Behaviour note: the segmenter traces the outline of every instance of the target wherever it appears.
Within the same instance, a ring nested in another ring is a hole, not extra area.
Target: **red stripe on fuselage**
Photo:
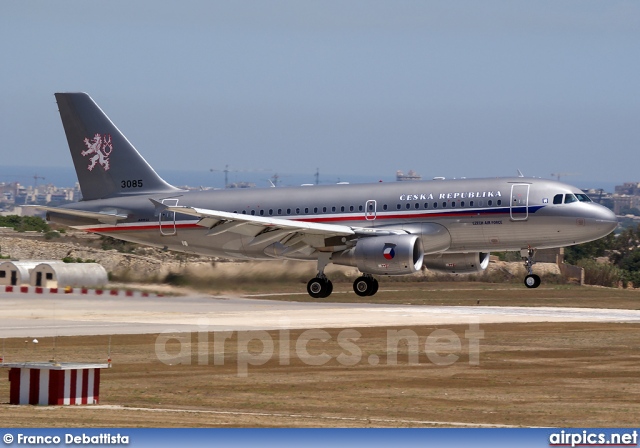
[[[302,218],[274,216],[267,216],[285,220],[321,223],[331,222],[370,221],[409,219],[433,219],[455,217],[472,217],[477,216],[506,214],[509,212],[502,209],[497,210],[463,211],[433,212],[429,213],[411,213],[377,214],[375,220],[371,219],[367,220],[364,215],[359,215],[306,218]],[[131,225],[123,224],[121,225],[108,227],[86,228],[81,229],[90,232],[96,232],[101,233],[110,232],[159,230],[159,224],[149,225]],[[175,229],[203,228],[195,223],[187,223],[183,224],[176,222]],[[167,224],[163,223],[163,228],[170,229],[174,228],[174,224]]]

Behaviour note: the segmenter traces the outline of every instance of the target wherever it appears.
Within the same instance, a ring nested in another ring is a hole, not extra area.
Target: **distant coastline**
[[[18,182],[26,186],[33,186],[35,182],[34,176],[44,177],[46,179],[37,178],[38,185],[51,184],[62,188],[73,187],[77,181],[75,171],[71,166],[67,167],[0,166],[0,183]],[[212,188],[224,188],[224,174],[221,172],[169,170],[155,169],[171,185]],[[348,175],[324,174],[320,172],[320,184],[328,184],[343,182],[358,183],[377,182],[381,180],[385,182],[395,182],[395,172],[390,172],[386,177],[373,174],[364,175],[360,174]],[[268,179],[275,173],[263,172],[239,172],[237,173],[229,173],[229,182],[252,182],[258,187],[270,187]],[[597,189],[601,188],[608,192],[613,192],[615,186],[630,181],[636,181],[636,179],[622,179],[618,181],[602,182],[586,182],[568,178],[560,180],[583,189],[592,188]],[[315,183],[314,172],[306,174],[277,173],[281,176],[279,186],[288,186]],[[423,180],[429,180],[429,176],[424,176]],[[505,178],[511,174],[504,173]]]

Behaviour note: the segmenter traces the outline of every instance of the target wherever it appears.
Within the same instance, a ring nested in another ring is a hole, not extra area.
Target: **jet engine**
[[[369,274],[394,275],[405,275],[419,271],[422,267],[424,254],[420,237],[416,235],[406,234],[402,235],[375,236],[359,238],[355,247],[344,251],[333,254],[331,259],[334,264],[353,266],[357,267],[361,272]]]
[[[489,253],[480,253],[439,254],[435,255],[429,255],[424,257],[424,264],[428,270],[436,272],[446,273],[467,274],[481,272],[485,270],[489,263]]]

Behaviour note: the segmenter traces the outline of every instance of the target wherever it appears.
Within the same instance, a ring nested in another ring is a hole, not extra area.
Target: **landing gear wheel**
[[[377,280],[374,277],[372,280],[373,284],[372,286],[372,290],[369,295],[372,296],[376,294],[378,290],[379,285]]]
[[[333,290],[333,286],[331,281],[325,278],[316,277],[311,279],[307,284],[307,291],[310,296],[314,298],[325,298],[329,296]]]
[[[332,294],[333,289],[333,285],[331,281],[327,279],[326,282],[327,289],[326,294],[322,297],[325,298]]]
[[[525,277],[524,283],[527,288],[536,288],[541,284],[541,280],[539,276],[535,274],[530,274]]]
[[[378,289],[378,284],[377,280],[372,277],[362,276],[354,280],[353,286],[354,292],[358,295],[362,297],[374,295]]]

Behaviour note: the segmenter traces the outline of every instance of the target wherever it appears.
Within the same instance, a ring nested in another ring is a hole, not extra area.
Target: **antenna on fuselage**
[[[524,174],[518,169],[517,168],[518,177],[524,177]]]

